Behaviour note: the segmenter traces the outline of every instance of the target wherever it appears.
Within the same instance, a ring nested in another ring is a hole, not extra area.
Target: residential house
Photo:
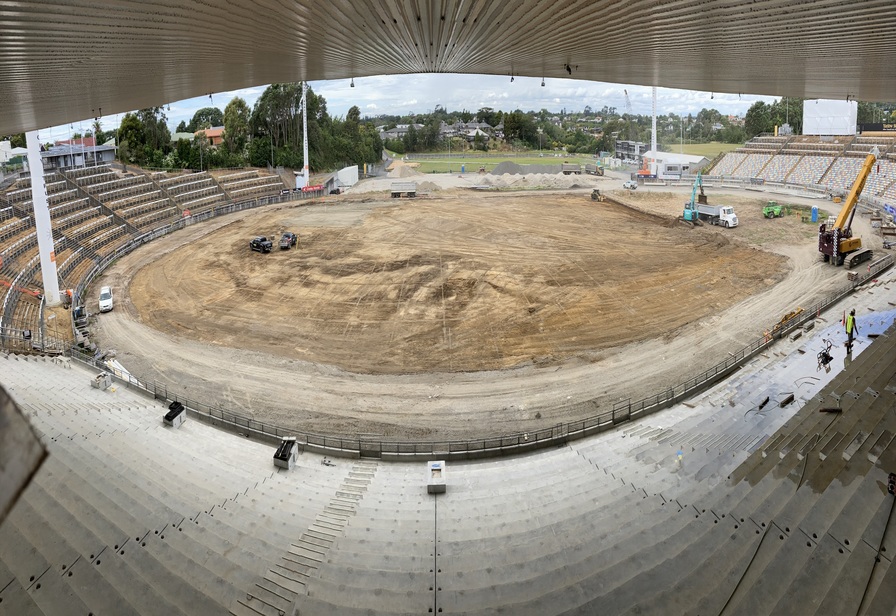
[[[217,146],[223,144],[224,126],[213,127],[196,131],[193,136],[197,136],[201,133],[204,133],[208,141],[211,146]]]

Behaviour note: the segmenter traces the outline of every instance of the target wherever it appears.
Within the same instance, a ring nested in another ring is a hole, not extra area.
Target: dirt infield
[[[210,221],[161,238],[116,262],[95,285],[111,284],[116,290],[116,310],[99,318],[93,336],[135,374],[163,382],[181,395],[303,431],[402,438],[462,438],[530,430],[574,419],[569,410],[576,402],[594,401],[590,408],[624,398],[645,396],[710,367],[760,335],[786,312],[843,284],[846,274],[819,263],[811,229],[796,218],[761,220],[761,196],[734,196],[743,225],[735,229],[689,228],[673,221],[683,202],[680,192],[619,191],[613,195],[633,207],[591,202],[587,190],[543,192],[478,192],[446,188],[427,199],[395,200],[380,192],[350,194],[299,207],[276,206]],[[250,253],[247,242],[255,234],[277,234],[286,229],[300,235],[299,250]]]
[[[261,211],[217,230],[208,241],[194,242],[141,269],[130,284],[130,296],[144,323],[163,331],[200,341],[326,364],[361,373],[465,372],[513,367],[526,363],[555,363],[573,355],[659,336],[718,311],[780,280],[786,270],[784,258],[745,247],[711,230],[670,226],[665,220],[609,203],[595,203],[580,196],[554,193],[441,197],[427,200],[344,202],[338,208],[355,212],[354,224],[309,225],[305,210]],[[252,235],[289,229],[300,233],[299,249],[260,254],[247,249]]]

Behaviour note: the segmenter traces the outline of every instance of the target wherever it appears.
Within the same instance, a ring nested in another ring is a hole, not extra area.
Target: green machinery
[[[763,216],[770,219],[784,216],[790,214],[790,205],[780,205],[775,201],[768,201],[767,205],[763,207]]]

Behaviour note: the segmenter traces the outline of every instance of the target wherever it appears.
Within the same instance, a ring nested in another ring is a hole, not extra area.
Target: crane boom
[[[856,178],[834,224],[834,228],[843,229],[850,227],[851,217],[865,184],[879,156],[879,151],[876,146],[869,152],[866,158],[859,173]]]
[[[847,255],[855,252],[849,264],[870,256],[870,251],[862,250],[861,238],[853,238],[851,227],[852,220],[859,197],[880,153],[877,147],[873,147],[867,156],[836,219],[830,227],[826,223],[822,223],[819,227],[818,247],[823,256],[825,261],[829,261],[835,265],[842,265]]]

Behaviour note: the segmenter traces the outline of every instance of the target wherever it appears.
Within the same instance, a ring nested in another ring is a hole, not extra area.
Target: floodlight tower
[[[308,141],[307,108],[307,82],[302,81],[302,96],[301,101],[303,124],[303,172],[302,176],[296,176],[296,188],[303,188],[309,185]]]
[[[656,126],[657,118],[657,89],[654,85],[652,89],[652,123],[651,146],[651,150],[656,156],[657,150],[657,124]]]

